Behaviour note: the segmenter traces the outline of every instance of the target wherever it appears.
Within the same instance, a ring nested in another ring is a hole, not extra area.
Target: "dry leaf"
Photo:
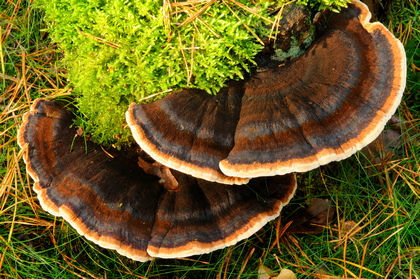
[[[287,269],[282,269],[280,273],[277,275],[269,268],[263,265],[261,265],[259,266],[258,275],[258,279],[294,279],[298,278],[296,276],[291,270]]]
[[[352,234],[352,235],[357,233],[358,232],[362,229],[356,222],[349,220],[351,221],[346,221],[342,224],[341,229],[342,231],[346,233],[351,232]]]
[[[280,273],[277,277],[274,278],[276,279],[297,279],[296,275],[290,270],[288,269],[282,269]]]
[[[258,272],[258,279],[270,279],[274,277],[275,275],[271,269],[261,264],[259,267]]]
[[[315,198],[309,201],[310,206],[307,208],[303,208],[297,211],[288,218],[284,223],[292,222],[292,224],[287,228],[286,233],[318,233],[322,232],[323,228],[331,222],[334,215],[334,211],[330,201],[326,199]]]

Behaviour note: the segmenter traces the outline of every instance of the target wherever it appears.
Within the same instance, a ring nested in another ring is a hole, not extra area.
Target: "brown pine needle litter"
[[[300,278],[420,278],[420,172],[419,168],[420,154],[420,69],[420,31],[419,4],[417,0],[395,1],[386,10],[384,15],[378,15],[405,45],[409,72],[404,100],[397,113],[398,119],[397,127],[401,144],[395,151],[399,158],[385,156],[381,162],[365,162],[360,154],[340,163],[335,163],[298,176],[299,189],[296,197],[284,211],[283,216],[269,224],[249,239],[229,248],[206,255],[192,257],[187,259],[157,260],[145,263],[136,262],[109,250],[101,248],[79,236],[76,231],[60,218],[56,218],[43,211],[31,187],[33,182],[27,174],[22,159],[24,151],[17,146],[16,138],[23,114],[27,112],[34,99],[41,97],[71,102],[72,86],[67,80],[66,71],[60,63],[62,55],[50,41],[44,30],[43,13],[36,9],[32,0],[8,0],[0,2],[0,237],[0,278],[257,278],[259,265],[264,265],[278,273],[281,269],[289,268]],[[288,225],[281,222],[311,198],[327,198],[334,204],[336,213],[334,219],[318,234],[287,234]],[[168,34],[177,31],[169,28],[172,14],[182,12],[188,14],[190,18],[178,25],[195,24],[210,5],[228,5],[234,13],[254,13],[253,9],[243,4],[239,0],[207,1],[201,0],[180,2],[164,0]],[[185,67],[192,73],[194,66],[191,62],[195,49],[194,45],[184,45]],[[82,34],[98,42],[116,48],[120,46],[84,32]],[[274,22],[266,18],[267,24]]]

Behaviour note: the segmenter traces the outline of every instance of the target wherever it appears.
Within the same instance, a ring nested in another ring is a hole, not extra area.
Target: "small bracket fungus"
[[[309,49],[300,57],[286,62],[284,66],[269,68],[242,82],[232,82],[215,97],[194,89],[183,90],[150,104],[132,104],[126,114],[127,121],[138,144],[154,159],[171,168],[200,178],[227,184],[244,183],[250,178],[308,171],[322,165],[347,158],[374,140],[379,134],[399,104],[405,87],[406,71],[406,61],[403,45],[380,23],[369,23],[371,15],[365,4],[355,0],[338,14],[332,13],[325,26]]]
[[[175,171],[162,175],[172,177],[177,181],[176,191],[172,191],[172,182],[167,190],[159,181],[160,177],[146,173],[143,169],[155,172],[143,159],[138,160],[139,153],[130,150],[123,152],[112,149],[104,151],[101,147],[78,136],[76,128],[70,128],[73,116],[54,101],[39,99],[32,104],[30,112],[24,115],[18,138],[19,145],[26,149],[24,156],[28,172],[35,182],[34,187],[43,208],[54,215],[61,216],[73,226],[81,235],[103,247],[113,249],[126,256],[139,261],[145,261],[154,257],[173,258],[205,253],[231,245],[253,234],[269,221],[277,217],[283,206],[289,202],[296,189],[295,175],[290,175],[253,179],[245,186],[232,186],[205,181]]]

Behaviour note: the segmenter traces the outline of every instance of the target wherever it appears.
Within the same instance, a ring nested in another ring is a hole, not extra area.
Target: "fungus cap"
[[[126,119],[136,141],[144,151],[157,161],[171,168],[198,178],[204,179],[209,181],[227,184],[246,184],[250,179],[238,178],[224,175],[219,168],[219,162],[227,157],[234,143],[234,131],[237,124],[243,91],[243,82],[231,81],[229,87],[223,88],[217,95],[212,96],[199,89],[187,89],[171,94],[160,100],[147,104],[131,104],[126,114]]]
[[[338,14],[333,13],[322,33],[304,55],[282,67],[264,72],[247,82],[238,123],[235,132],[235,143],[228,157],[220,162],[220,168],[224,174],[242,177],[254,177],[308,171],[322,165],[347,158],[374,140],[380,133],[399,105],[405,87],[406,75],[406,61],[403,45],[380,23],[369,23],[371,15],[366,5],[358,1],[352,1],[348,8],[343,10]]]
[[[38,99],[33,104],[30,111],[24,115],[23,122],[18,135],[18,144],[25,149],[24,158],[28,172],[34,180],[34,188],[43,209],[57,216],[61,216],[73,226],[81,235],[103,247],[117,250],[121,254],[139,261],[147,261],[153,257],[168,258],[182,257],[205,253],[231,245],[251,235],[269,221],[277,217],[282,207],[289,202],[296,188],[296,181],[293,175],[254,179],[245,186],[230,186],[197,179],[178,172],[172,172],[179,184],[180,191],[167,191],[159,182],[159,177],[145,173],[138,165],[138,153],[133,150],[123,151],[109,149],[105,152],[103,148],[78,136],[75,128],[70,128],[72,121],[72,115],[60,105],[53,101]]]
[[[406,61],[403,45],[380,23],[369,23],[371,15],[366,5],[354,0],[340,13],[331,15],[325,28],[317,34],[317,38],[305,54],[278,67],[265,69],[249,79],[241,82],[232,82],[216,96],[210,96],[197,90],[183,90],[150,104],[132,104],[126,115],[127,121],[138,144],[153,158],[165,165],[197,177],[229,184],[242,182],[238,178],[247,179],[255,177],[278,175],[294,172],[305,172],[330,162],[345,159],[371,142],[377,137],[399,104],[405,87],[406,71]],[[233,182],[226,177],[235,177]]]

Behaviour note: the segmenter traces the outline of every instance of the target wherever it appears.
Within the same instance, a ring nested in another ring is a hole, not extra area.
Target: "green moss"
[[[191,16],[178,8],[178,14],[173,6],[172,13],[166,13],[161,1],[131,1],[117,0],[113,1],[85,0],[39,0],[39,5],[46,10],[51,35],[65,53],[64,63],[69,72],[69,79],[74,85],[82,118],[78,122],[93,138],[97,142],[104,144],[116,143],[120,145],[129,142],[129,131],[124,128],[124,114],[129,103],[141,101],[145,97],[156,93],[188,87],[193,87],[205,90],[210,93],[215,93],[230,79],[242,79],[244,70],[248,71],[253,62],[253,57],[261,50],[262,46],[244,25],[254,30],[258,36],[264,36],[268,31],[261,27],[266,23],[261,18],[249,13],[233,4],[223,4],[211,5],[201,14],[199,19],[178,27],[184,21]],[[269,3],[259,9],[263,14]],[[249,1],[243,1],[245,5],[250,5]]]
[[[131,102],[144,102],[144,98],[161,92],[168,92],[187,87],[198,88],[214,94],[230,79],[240,79],[255,63],[253,59],[263,47],[257,39],[268,35],[267,21],[229,1],[218,1],[206,8],[197,19],[185,24],[180,24],[199,11],[208,2],[203,2],[197,6],[163,6],[164,1],[126,0],[37,0],[38,5],[46,11],[50,35],[64,52],[64,66],[68,71],[69,80],[74,86],[74,92],[77,97],[77,106],[80,112],[77,122],[92,138],[96,142],[106,145],[113,144],[119,146],[131,143],[129,129],[125,128],[124,113]],[[249,0],[241,0],[243,4],[254,9],[260,14],[267,18],[267,8],[273,4],[265,0],[256,6]],[[344,0],[334,0],[340,4]]]
[[[339,12],[341,8],[346,7],[350,0],[303,0],[299,0],[295,3],[301,4],[308,5],[315,7],[319,10],[329,9],[335,12]],[[286,0],[281,0],[284,1]]]

